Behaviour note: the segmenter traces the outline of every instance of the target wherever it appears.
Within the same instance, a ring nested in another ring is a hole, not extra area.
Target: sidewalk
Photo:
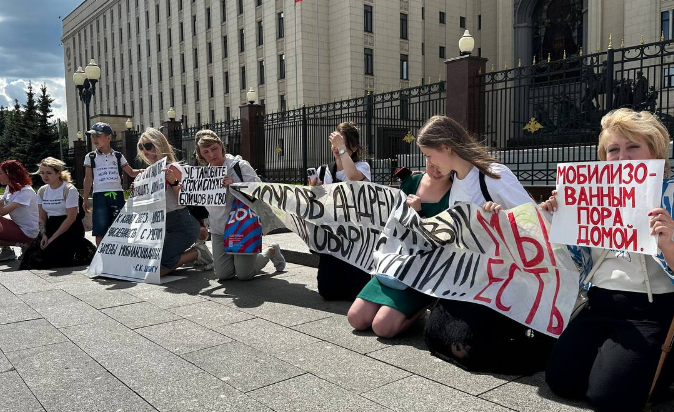
[[[379,339],[370,332],[353,332],[346,319],[349,302],[325,302],[316,292],[316,269],[289,262],[285,272],[263,275],[249,282],[231,281],[220,284],[212,279],[212,273],[182,270],[186,278],[160,286],[86,277],[85,268],[44,271],[18,271],[18,261],[0,263],[0,411],[382,411],[590,411],[585,404],[561,401],[549,392],[541,374],[525,377],[469,373],[429,355],[423,342],[421,322],[395,340]],[[306,248],[294,234],[266,236],[265,243],[277,241],[285,251],[298,253],[296,258],[308,259]],[[674,401],[653,409],[657,411],[674,410]]]

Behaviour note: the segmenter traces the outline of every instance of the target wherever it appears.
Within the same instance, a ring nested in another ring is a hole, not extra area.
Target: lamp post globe
[[[459,45],[460,55],[471,55],[473,51],[475,42],[473,36],[469,32],[469,30],[465,30],[463,35],[459,41]]]
[[[86,78],[91,81],[97,81],[100,79],[100,75],[101,71],[99,66],[98,66],[93,58],[92,58],[89,63],[84,70],[86,75]]]
[[[86,75],[84,70],[83,70],[81,66],[79,66],[77,70],[73,73],[73,82],[77,87],[81,87],[83,86],[86,79]]]
[[[167,113],[169,120],[174,121],[176,117],[176,113],[173,107],[170,107],[170,108]]]
[[[83,136],[83,135],[82,131],[78,131],[77,134],[77,138],[78,140],[82,140]]]
[[[129,130],[133,129],[133,123],[131,119],[129,117],[125,123],[125,126],[127,130]]]
[[[246,95],[248,101],[251,105],[254,104],[257,99],[257,92],[251,87],[248,91]]]

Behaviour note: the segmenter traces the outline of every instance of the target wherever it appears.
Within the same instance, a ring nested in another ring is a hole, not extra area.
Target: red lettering
[[[647,166],[643,163],[639,163],[636,165],[635,174],[635,179],[636,183],[640,184],[644,182],[648,174]],[[639,174],[641,171],[641,177]]]
[[[576,199],[575,195],[576,191],[573,187],[569,186],[565,186],[564,190],[565,202],[566,205],[575,205],[576,203]]]
[[[496,213],[491,214],[490,222],[487,222],[482,214],[478,208],[477,213],[477,217],[478,221],[483,227],[495,245],[495,256],[500,256],[500,243],[493,234],[490,228],[494,228],[503,240],[503,235],[500,226],[498,214]]]
[[[560,275],[559,270],[555,267],[555,273],[556,283],[555,290],[553,298],[549,322],[547,329],[549,332],[558,336],[561,334],[564,328],[564,321],[560,311],[559,310],[556,305],[556,302],[558,295],[560,287]],[[556,325],[552,324],[556,319]]]
[[[579,245],[589,245],[588,226],[586,225],[579,225],[578,228],[578,234],[576,242]]]
[[[541,276],[542,273],[547,273],[547,268],[525,268],[524,271],[528,273],[533,274],[538,282],[538,288],[534,302],[528,315],[524,323],[530,324],[533,320],[538,309],[540,305],[541,298],[545,284]]]
[[[619,208],[616,208],[614,211],[612,226],[624,226],[622,217],[621,212]]]
[[[623,165],[623,167],[627,172],[627,177],[629,177],[629,180],[625,180],[621,182],[625,184],[630,184],[634,179],[633,172],[634,174],[634,165],[630,163],[628,163]]]
[[[508,217],[517,247],[518,252],[525,268],[537,266],[539,264],[543,261],[543,250],[541,244],[531,237],[520,235],[515,220],[514,213],[508,213]],[[535,254],[531,259],[527,259],[524,247],[525,242],[534,246],[535,250]]]
[[[503,293],[509,284],[513,277],[515,272],[516,271],[520,270],[518,266],[515,263],[511,264],[509,269],[508,276],[497,292],[496,297],[495,304],[498,309],[505,312],[509,311],[512,307],[504,305],[502,301],[502,297]]]
[[[475,295],[474,300],[481,301],[487,303],[491,303],[491,299],[487,297],[483,297],[482,293],[486,291],[492,284],[501,282],[505,279],[499,278],[494,276],[492,266],[494,264],[502,264],[505,262],[501,259],[496,259],[490,257],[487,262],[486,266],[488,278],[488,284],[479,292]]]

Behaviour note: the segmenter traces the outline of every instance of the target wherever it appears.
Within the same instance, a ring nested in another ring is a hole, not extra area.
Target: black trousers
[[[546,372],[546,380],[551,389],[559,395],[572,398],[586,398],[598,411],[636,411],[643,407],[647,399],[661,353],[661,349],[674,314],[674,293],[654,295],[654,302],[649,304],[646,293],[615,291],[593,287],[588,292],[589,304],[569,325],[560,337],[553,350]],[[666,389],[672,379],[672,358],[670,354],[660,379],[658,389]]]
[[[318,292],[325,300],[346,300],[353,301],[371,278],[370,274],[355,267],[350,264],[330,255],[320,254],[319,259],[317,279],[318,283]]]

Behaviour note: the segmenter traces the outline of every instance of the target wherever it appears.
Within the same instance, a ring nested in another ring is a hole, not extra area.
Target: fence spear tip
[[[643,45],[644,43],[644,38],[643,33],[640,37],[640,45]]]

